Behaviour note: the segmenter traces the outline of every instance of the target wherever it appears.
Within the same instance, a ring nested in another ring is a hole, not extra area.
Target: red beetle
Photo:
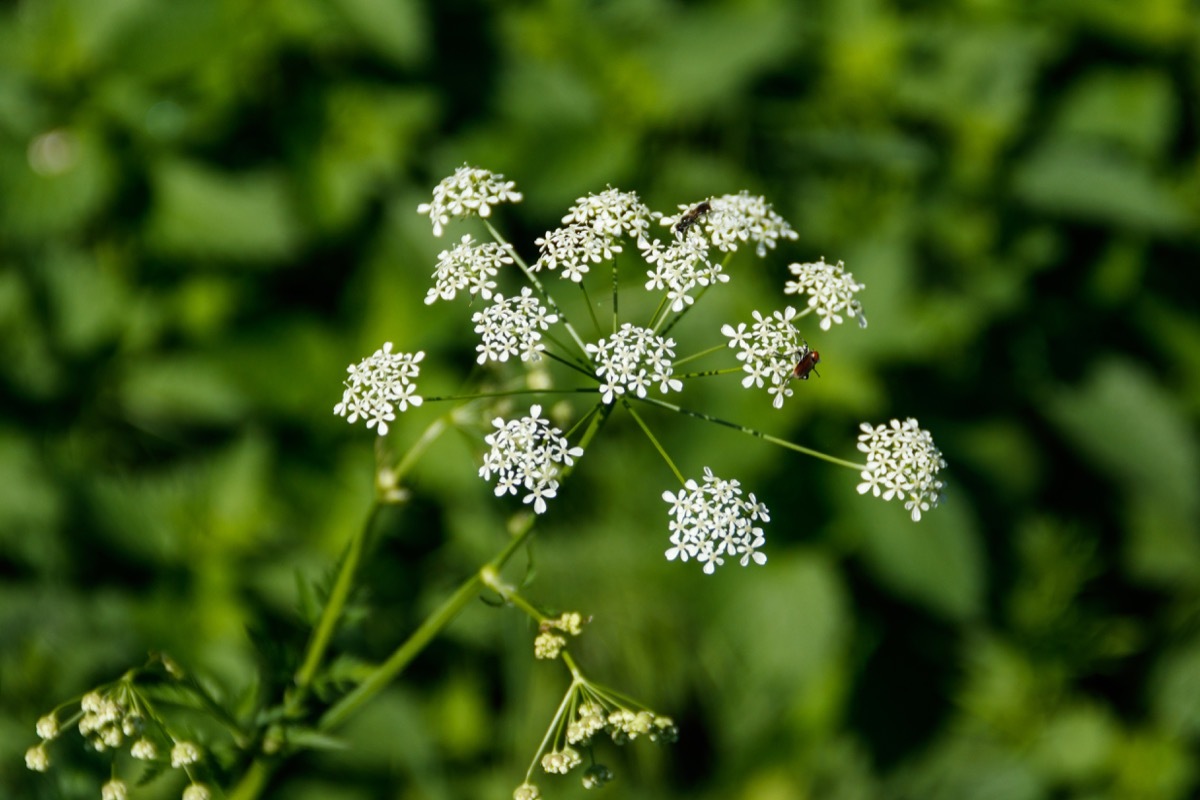
[[[821,361],[819,352],[808,347],[807,343],[805,343],[799,354],[799,359],[794,369],[794,378],[804,380],[809,378],[810,372],[819,376],[819,372],[816,372],[816,365]]]

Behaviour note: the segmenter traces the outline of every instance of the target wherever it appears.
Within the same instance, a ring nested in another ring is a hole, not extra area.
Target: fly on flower
[[[675,231],[678,237],[682,237],[690,227],[711,210],[711,203],[708,201],[703,201],[685,213],[681,217],[675,226]]]
[[[816,372],[816,365],[821,361],[819,352],[809,347],[807,342],[803,342],[800,351],[798,351],[798,361],[793,372],[794,379],[808,380],[810,373],[815,374],[819,377],[819,372]]]

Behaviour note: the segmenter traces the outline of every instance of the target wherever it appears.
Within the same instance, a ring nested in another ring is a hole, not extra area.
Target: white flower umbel
[[[845,271],[844,264],[841,260],[835,265],[831,265],[822,260],[812,263],[792,263],[788,268],[797,279],[785,283],[784,294],[809,294],[808,307],[820,316],[820,327],[824,330],[829,330],[833,324],[841,324],[843,320],[842,313],[851,318],[857,318],[860,327],[865,328],[867,324],[860,301],[854,296],[865,287],[855,281],[851,273]]]
[[[439,299],[452,300],[458,291],[467,291],[472,295],[479,295],[486,300],[490,299],[497,284],[493,279],[504,265],[514,262],[501,245],[494,243],[476,244],[470,235],[464,235],[459,243],[449,250],[440,253],[437,268],[434,274],[435,286],[428,291],[424,301],[428,306]]]
[[[601,233],[588,224],[574,223],[546,233],[544,237],[535,240],[542,254],[532,267],[534,271],[562,269],[562,277],[580,283],[589,271],[591,264],[611,259],[615,253],[622,251],[622,247],[607,234]]]
[[[441,237],[444,228],[452,218],[462,218],[473,215],[484,217],[490,216],[492,206],[507,202],[520,202],[523,196],[514,190],[516,183],[504,180],[502,175],[464,164],[450,176],[444,179],[434,188],[432,202],[418,205],[417,212],[429,216],[433,225],[433,235]]]
[[[519,296],[507,298],[497,294],[494,304],[472,316],[472,321],[476,323],[475,332],[481,334],[482,342],[475,348],[479,353],[477,360],[480,365],[488,361],[506,362],[510,356],[518,356],[522,361],[536,362],[541,359],[540,352],[546,348],[541,341],[543,331],[558,321],[558,317],[540,304],[529,287],[523,287]]]
[[[740,564],[746,567],[752,559],[757,564],[764,564],[768,558],[759,549],[765,542],[762,529],[754,523],[769,522],[769,510],[751,494],[743,500],[739,481],[719,479],[706,466],[703,487],[690,478],[679,493],[664,492],[662,498],[671,505],[669,513],[672,518],[669,526],[671,547],[665,553],[668,560],[696,560],[703,564],[704,573],[710,574],[728,558],[740,556]]]
[[[170,755],[172,768],[178,768],[187,766],[196,763],[200,760],[201,754],[200,749],[193,743],[189,741],[179,741],[174,744]]]
[[[857,448],[867,454],[867,464],[861,474],[863,481],[856,488],[861,495],[868,491],[886,501],[902,497],[914,521],[919,521],[922,513],[937,505],[943,484],[936,476],[947,465],[928,432],[920,428],[916,419],[908,418],[903,423],[896,419],[879,426],[862,423]]]
[[[665,291],[672,310],[677,313],[694,302],[694,297],[688,293],[697,286],[707,286],[714,283],[729,281],[729,276],[723,273],[720,265],[708,261],[708,241],[700,237],[687,237],[676,241],[664,248],[658,239],[645,243],[641,248],[642,256],[653,268],[646,273],[650,280],[644,286],[649,291]]]
[[[639,397],[646,397],[648,388],[657,382],[663,394],[682,390],[682,382],[672,377],[674,369],[672,361],[675,343],[672,339],[660,337],[649,330],[626,323],[610,338],[602,339],[596,344],[587,344],[586,349],[597,365],[596,375],[601,381],[600,390],[604,404],[611,404],[616,396],[629,392]]]
[[[549,421],[540,417],[541,405],[533,405],[527,417],[509,421],[499,417],[493,420],[494,432],[484,439],[491,449],[484,457],[479,474],[485,481],[496,477],[495,495],[499,496],[527,491],[522,502],[532,504],[537,515],[546,512],[546,499],[555,497],[559,483],[557,479],[563,467],[570,466],[584,453],[581,447],[571,447],[558,428],[550,426]]]
[[[743,370],[748,375],[741,381],[744,388],[767,386],[768,395],[773,396],[773,407],[782,408],[785,399],[793,394],[791,383],[798,360],[809,350],[798,330],[791,322],[798,314],[792,306],[781,311],[774,311],[770,317],[764,317],[757,311],[753,311],[754,323],[749,329],[741,322],[736,329],[726,323],[720,330],[729,340],[728,346],[739,350],[737,357],[743,364]]]
[[[345,388],[341,402],[334,407],[334,414],[345,417],[351,425],[361,418],[366,419],[367,428],[375,427],[380,436],[387,434],[388,422],[395,420],[395,410],[406,411],[409,405],[420,406],[424,400],[416,392],[415,380],[420,372],[419,362],[426,356],[423,350],[414,354],[392,352],[392,342],[386,342],[382,348],[356,365],[350,365],[347,369],[349,376],[344,382]]]
[[[576,203],[562,219],[563,224],[580,224],[589,226],[598,233],[609,238],[615,238],[626,235],[640,243],[645,240],[650,223],[651,212],[641,201],[636,193],[622,191],[609,187],[603,192],[579,198]]]
[[[763,197],[750,195],[747,190],[735,195],[726,195],[708,200],[708,210],[696,216],[695,221],[684,228],[683,236],[699,235],[708,239],[714,247],[724,252],[736,250],[740,242],[753,242],[758,257],[765,257],[768,248],[774,248],[779,239],[797,240],[798,235],[784,219],[773,210]],[[662,218],[662,223],[676,230],[681,220],[690,215],[700,204],[680,206],[680,214]]]

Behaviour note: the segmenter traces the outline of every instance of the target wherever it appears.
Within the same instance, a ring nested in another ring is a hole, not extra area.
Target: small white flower
[[[444,179],[434,188],[432,202],[418,205],[417,213],[429,216],[432,222],[434,236],[440,236],[451,218],[462,218],[476,214],[481,217],[490,217],[491,207],[501,203],[521,201],[522,195],[514,190],[516,183],[504,180],[502,175],[463,164],[453,175]]]
[[[754,323],[748,330],[743,322],[736,327],[726,324],[720,330],[729,340],[728,347],[740,350],[736,356],[743,364],[742,370],[748,374],[742,381],[743,388],[762,387],[768,383],[767,391],[773,398],[773,407],[782,408],[785,399],[793,394],[791,385],[797,363],[809,349],[792,321],[797,315],[795,308],[788,307],[781,311],[774,311],[770,317],[764,317],[757,311],[753,311]]]
[[[395,410],[406,411],[409,405],[420,406],[424,399],[415,394],[416,388],[414,381],[420,374],[419,362],[425,357],[424,351],[413,354],[392,352],[392,342],[387,342],[369,358],[347,368],[349,376],[344,382],[345,388],[341,402],[335,406],[334,413],[345,418],[352,424],[361,417],[366,419],[367,428],[376,427],[379,436],[387,434],[388,422],[395,420]]]
[[[101,789],[101,796],[102,800],[128,800],[128,789],[126,785],[123,781],[116,779],[112,779],[103,785]]]
[[[873,426],[864,422],[859,426],[863,432],[859,437],[857,448],[867,455],[867,463],[861,474],[863,481],[856,488],[861,495],[869,492],[886,501],[899,497],[905,500],[904,506],[914,521],[919,521],[922,513],[939,504],[939,493],[944,484],[936,476],[946,465],[941,453],[936,447],[929,432],[920,428],[916,419],[908,418],[902,423],[895,418],[885,425]]]
[[[740,557],[741,566],[746,566],[752,561],[757,564],[764,564],[768,558],[759,549],[766,542],[761,528],[755,522],[769,523],[769,511],[751,494],[743,500],[739,481],[719,479],[706,466],[703,487],[689,479],[679,493],[664,492],[662,498],[670,505],[669,514],[672,518],[668,526],[672,547],[665,552],[667,559],[686,561],[693,558],[703,564],[704,573],[713,574],[715,567],[723,564],[725,557]]]
[[[211,800],[211,793],[206,785],[198,783],[193,783],[184,789],[182,796],[182,800]]]
[[[816,312],[820,319],[820,327],[824,330],[829,330],[833,324],[841,324],[843,320],[842,313],[851,318],[857,318],[860,327],[865,329],[867,322],[860,302],[854,296],[865,287],[855,281],[851,273],[845,271],[844,263],[840,261],[835,265],[831,265],[822,260],[812,263],[792,263],[788,268],[797,279],[785,283],[784,294],[809,294],[808,308]]]
[[[178,768],[196,763],[200,757],[200,750],[195,744],[187,741],[176,742],[171,751],[171,764],[172,768]]]
[[[520,295],[506,299],[499,294],[491,306],[473,315],[472,321],[476,323],[475,332],[480,334],[482,341],[476,348],[479,353],[477,360],[481,365],[489,360],[503,362],[514,355],[527,362],[541,361],[540,353],[545,349],[540,331],[546,330],[558,320],[558,316],[549,312],[532,294],[530,287],[523,287]]]
[[[609,236],[599,232],[589,224],[574,223],[549,232],[535,240],[541,251],[540,259],[531,267],[534,271],[562,269],[562,278],[580,283],[592,264],[612,259],[614,254],[622,251],[622,247]]]
[[[734,195],[726,195],[708,200],[709,210],[698,216],[694,222],[685,228],[684,237],[699,236],[708,239],[712,246],[724,252],[729,252],[737,249],[739,242],[752,242],[755,246],[756,254],[760,257],[765,257],[768,248],[774,248],[780,238],[795,240],[799,236],[783,218],[773,211],[771,206],[760,196],[751,196],[746,190]],[[695,204],[679,206],[680,214],[662,218],[661,223],[675,229],[682,218],[697,208]]]
[[[535,513],[542,514],[546,509],[546,499],[555,497],[562,468],[571,464],[584,453],[581,447],[571,447],[559,429],[550,425],[547,419],[540,418],[541,405],[532,405],[528,417],[509,421],[499,418],[493,419],[494,432],[484,439],[492,448],[484,457],[478,474],[489,482],[496,475],[495,495],[516,494],[522,489],[527,492],[522,502],[533,505]]]
[[[661,393],[682,390],[682,381],[673,377],[674,340],[656,335],[648,329],[626,323],[610,338],[601,339],[597,344],[586,344],[585,348],[597,365],[596,375],[601,381],[600,391],[604,403],[611,404],[616,396],[628,393],[645,398],[649,387],[657,383]]]
[[[50,758],[44,742],[28,749],[25,754],[25,762],[28,769],[33,771],[42,772],[46,772],[50,765]]]
[[[440,253],[438,265],[434,274],[435,286],[428,291],[424,301],[428,305],[440,300],[452,300],[458,291],[468,291],[472,296],[477,294],[486,300],[490,299],[497,284],[494,279],[504,265],[513,263],[513,259],[501,245],[494,243],[476,244],[469,234],[463,236],[460,242],[450,249]]]
[[[586,225],[605,237],[614,238],[627,235],[639,242],[644,240],[650,224],[651,213],[634,192],[622,192],[609,186],[604,192],[579,198],[577,202],[562,219],[563,224],[579,224]]]

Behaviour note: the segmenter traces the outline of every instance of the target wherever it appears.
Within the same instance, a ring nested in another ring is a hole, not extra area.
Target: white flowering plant
[[[535,622],[534,658],[560,661],[571,676],[565,695],[513,796],[525,800],[542,796],[537,775],[581,771],[584,787],[602,786],[614,776],[595,756],[602,733],[616,746],[636,740],[667,743],[679,735],[674,721],[587,677],[569,646],[587,621],[577,612],[548,616],[501,575],[506,563],[529,543],[540,519],[553,514],[559,490],[575,469],[586,468],[589,447],[616,415],[628,415],[662,463],[664,515],[647,527],[662,537],[657,552],[678,565],[693,561],[709,576],[728,563],[768,568],[771,514],[766,503],[718,464],[678,465],[667,451],[643,410],[666,410],[699,425],[718,425],[859,474],[858,493],[901,502],[914,522],[938,505],[945,463],[930,434],[913,419],[862,424],[857,446],[865,463],[830,454],[683,405],[679,398],[693,382],[726,376],[778,412],[793,401],[802,382],[819,373],[820,353],[806,342],[798,325],[810,316],[822,332],[851,320],[866,329],[860,284],[841,262],[792,263],[781,293],[797,300],[709,328],[690,324],[707,294],[734,285],[728,266],[738,252],[762,259],[799,237],[765,199],[744,192],[680,204],[672,213],[653,212],[632,192],[611,188],[579,198],[554,229],[535,239],[537,256],[528,258],[494,226],[495,208],[524,199],[513,181],[484,169],[464,165],[438,184],[430,201],[419,206],[437,238],[464,218],[478,218],[490,238],[483,242],[466,232],[439,255],[424,302],[428,307],[460,301],[470,310],[448,309],[473,324],[478,384],[442,397],[418,393],[426,351],[390,341],[348,368],[333,413],[384,438],[402,424],[401,416],[413,408],[446,407],[401,459],[377,465],[377,505],[404,502],[403,481],[433,440],[449,429],[465,429],[477,443],[478,475],[514,513],[508,536],[491,559],[470,574],[386,660],[357,674],[346,691],[329,692],[333,634],[341,627],[366,545],[365,527],[349,544],[287,692],[249,719],[232,713],[164,656],[85,696],[78,711],[56,709],[36,724],[41,741],[26,753],[28,767],[44,771],[51,763],[49,747],[70,724],[97,750],[127,748],[132,757],[187,772],[186,799],[208,797],[209,783],[226,783],[225,796],[239,800],[259,798],[282,759],[303,749],[330,745],[338,728],[396,678],[472,599],[488,592]],[[200,749],[154,700],[153,688],[165,685],[230,731],[219,748]],[[114,774],[103,796],[133,796],[124,780]],[[238,754],[218,766],[216,751]],[[561,292],[578,293],[571,305]]]

